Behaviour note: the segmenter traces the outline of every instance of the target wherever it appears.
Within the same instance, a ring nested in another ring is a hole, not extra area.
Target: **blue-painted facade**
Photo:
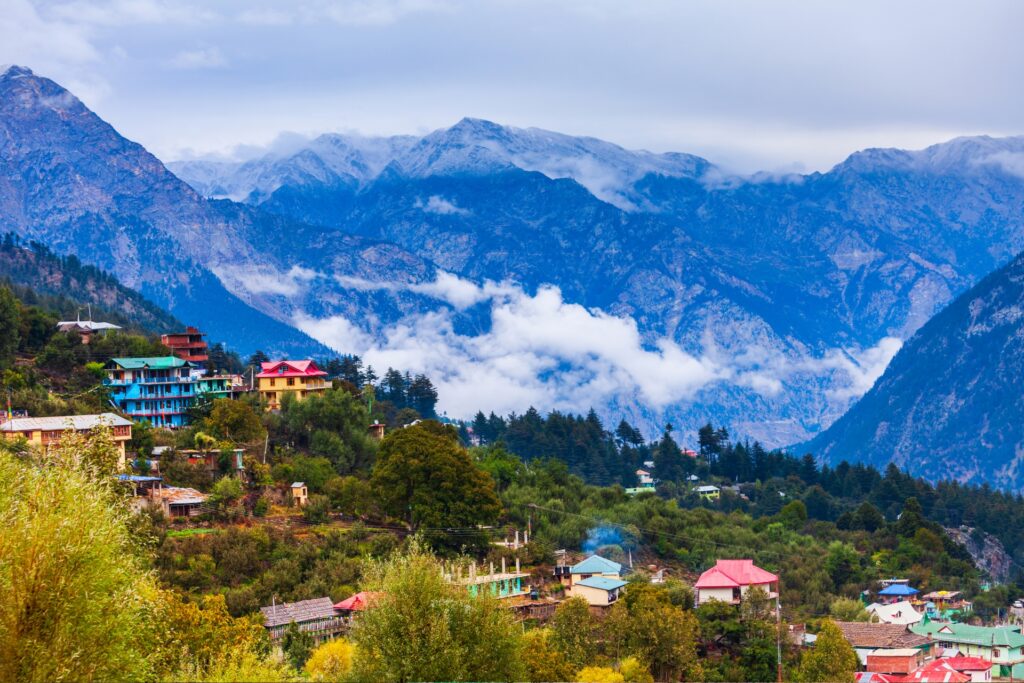
[[[194,405],[198,397],[206,393],[216,396],[227,391],[227,378],[199,378],[194,363],[170,356],[153,358],[115,358],[108,363],[105,384],[110,389],[112,400],[123,413],[134,420],[145,420],[154,426],[169,428],[183,427],[189,424],[188,409]]]

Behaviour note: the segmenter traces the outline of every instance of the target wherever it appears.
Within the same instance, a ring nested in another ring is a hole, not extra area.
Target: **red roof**
[[[353,611],[360,611],[364,610],[383,594],[379,592],[367,592],[363,591],[356,594],[334,605],[334,610]]]
[[[943,658],[937,661],[943,661],[947,663],[954,669],[958,671],[984,671],[992,668],[992,663],[980,657],[962,656]]]
[[[968,683],[972,677],[958,671],[948,663],[949,659],[939,659],[928,663],[920,667],[913,672],[904,676],[888,676],[889,683]]]
[[[261,378],[280,377],[290,377],[327,376],[326,372],[320,370],[312,360],[303,360],[297,361],[282,360],[261,363],[261,372],[256,376]]]
[[[754,565],[752,560],[718,560],[715,566],[703,573],[695,584],[695,588],[726,588],[773,583],[778,581],[779,577]]]

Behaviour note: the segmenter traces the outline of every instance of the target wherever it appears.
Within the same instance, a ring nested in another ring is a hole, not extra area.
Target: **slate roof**
[[[573,566],[570,570],[572,574],[588,574],[621,573],[622,565],[597,555],[591,555],[591,556]]]
[[[908,631],[906,625],[896,624],[858,622],[840,622],[835,622],[853,648],[889,649],[925,647],[930,641],[927,637]]]
[[[302,601],[261,607],[260,610],[264,617],[265,627],[270,628],[289,624],[294,621],[298,624],[309,621],[337,616],[332,601],[329,597],[323,597]]]
[[[608,591],[611,591],[626,585],[626,582],[618,579],[612,579],[601,576],[594,576],[576,582],[577,585]]]
[[[192,488],[165,486],[161,489],[159,496],[170,505],[178,505],[201,504],[206,501],[206,495]]]
[[[45,431],[64,431],[70,429],[81,431],[90,430],[102,424],[112,427],[121,426],[131,426],[131,422],[113,413],[101,413],[103,414],[66,416],[16,418],[4,421],[0,426],[0,431],[8,431],[12,432],[40,430]]]

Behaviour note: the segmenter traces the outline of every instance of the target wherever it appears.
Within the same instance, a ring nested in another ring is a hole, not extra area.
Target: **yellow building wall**
[[[280,410],[282,398],[287,393],[293,394],[297,400],[301,400],[310,393],[320,393],[326,391],[327,383],[323,377],[271,377],[269,378],[258,378],[258,389],[261,397],[267,401],[267,410]],[[288,380],[293,380],[292,384],[288,384]]]

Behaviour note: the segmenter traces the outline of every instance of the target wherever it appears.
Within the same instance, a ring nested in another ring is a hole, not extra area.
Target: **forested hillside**
[[[20,299],[31,305],[37,304],[60,315],[62,320],[75,320],[79,314],[87,320],[87,306],[91,306],[93,320],[113,323],[125,327],[156,334],[182,329],[184,325],[172,315],[148,300],[136,291],[122,285],[114,276],[91,265],[83,264],[75,255],[59,256],[39,242],[23,243],[14,233],[6,233],[0,243],[0,279],[12,286]]]

